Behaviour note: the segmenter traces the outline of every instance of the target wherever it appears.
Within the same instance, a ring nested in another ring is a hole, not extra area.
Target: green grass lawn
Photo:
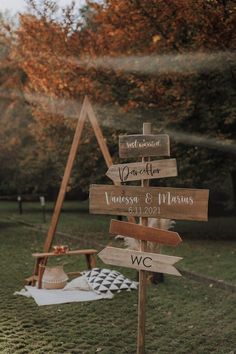
[[[71,354],[118,354],[123,353],[132,354],[136,353],[137,309],[137,291],[118,294],[111,300],[87,303],[77,303],[40,307],[31,299],[13,295],[14,291],[22,289],[23,279],[31,274],[33,267],[33,261],[31,253],[42,249],[46,234],[29,228],[14,220],[24,220],[30,223],[47,228],[50,220],[50,212],[47,213],[48,224],[43,225],[40,204],[28,203],[23,204],[23,215],[19,215],[16,203],[1,203],[0,209],[1,272],[0,277],[1,284],[0,323],[0,353],[7,354],[33,353],[40,354],[56,354],[60,353]],[[214,353],[235,354],[236,342],[235,330],[236,326],[235,294],[189,280],[183,277],[166,276],[164,283],[157,286],[149,284],[147,291],[146,348],[146,354],[197,354]],[[204,232],[200,224],[191,223],[176,225],[175,229],[183,238],[183,243],[175,248],[166,247],[162,253],[179,255],[185,258],[179,263],[179,267],[197,272],[236,284],[235,265],[235,241],[213,241],[208,233],[206,239],[197,240],[197,235]],[[86,212],[87,203],[66,203],[57,230],[71,234],[74,238],[57,236],[54,243],[61,242],[68,244],[71,248],[94,247],[100,250],[111,241],[108,231],[110,217],[91,215]],[[85,269],[85,263],[82,257],[56,257],[55,263],[64,264],[66,270]],[[105,266],[116,269],[134,280],[137,272],[130,269]],[[213,227],[227,221],[216,219],[203,226],[210,232],[210,225],[214,234],[218,231]],[[231,232],[235,221],[230,219],[229,233]],[[100,261],[98,266],[104,266]],[[52,205],[47,206],[51,211]]]

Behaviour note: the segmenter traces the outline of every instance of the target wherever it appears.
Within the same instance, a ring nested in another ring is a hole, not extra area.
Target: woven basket
[[[60,289],[64,288],[67,283],[68,277],[66,273],[64,272],[63,267],[64,266],[60,266],[48,267],[46,265],[42,279],[42,288],[47,289]]]

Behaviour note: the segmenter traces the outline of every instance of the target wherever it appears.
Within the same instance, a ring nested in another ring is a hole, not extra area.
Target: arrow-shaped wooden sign
[[[115,235],[120,235],[137,239],[142,240],[164,244],[168,245],[175,246],[182,242],[182,240],[178,233],[172,231],[164,230],[152,227],[143,226],[143,225],[126,222],[115,220],[111,220],[110,226],[109,233]]]
[[[177,172],[176,159],[165,159],[161,160],[147,162],[120,164],[110,166],[106,174],[107,176],[115,182],[125,182],[143,179],[153,179],[167,177],[173,177],[177,176]]]
[[[132,268],[139,270],[143,270],[155,272],[159,272],[178,276],[182,276],[178,271],[173,265],[177,262],[183,258],[177,257],[145,252],[136,251],[127,249],[123,249],[112,247],[106,247],[98,254],[99,258],[106,264],[112,265],[121,266]]]
[[[150,187],[124,186],[100,185],[90,185],[90,213],[101,214],[122,215],[148,217],[161,218],[169,218],[183,220],[201,220],[206,221],[208,217],[208,199],[209,191],[204,189],[187,189],[163,187]]]

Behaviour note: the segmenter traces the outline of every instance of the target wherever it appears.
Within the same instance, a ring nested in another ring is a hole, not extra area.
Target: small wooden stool
[[[37,280],[39,290],[42,286],[42,279],[46,262],[48,257],[54,257],[80,255],[84,255],[86,258],[87,265],[88,269],[92,269],[92,268],[96,267],[96,258],[97,250],[93,249],[86,249],[84,250],[76,250],[68,251],[64,253],[47,252],[43,253],[33,253],[32,255],[35,259],[35,263],[34,272],[33,276],[29,277],[30,278],[25,279],[26,284],[29,285],[35,286]],[[78,272],[69,272],[66,274],[71,275],[78,275],[82,273]]]

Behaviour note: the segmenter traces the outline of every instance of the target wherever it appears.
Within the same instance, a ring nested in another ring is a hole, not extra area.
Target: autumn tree
[[[143,120],[153,121],[156,131],[168,130],[176,142],[171,150],[180,160],[179,178],[172,181],[187,186],[203,187],[219,190],[227,175],[235,170],[235,165],[232,161],[232,157],[235,152],[232,142],[235,136],[235,99],[234,82],[235,76],[234,51],[235,47],[234,26],[235,15],[233,1],[227,0],[172,1],[156,0],[107,0],[101,3],[88,2],[82,16],[76,16],[74,5],[64,10],[64,17],[59,21],[55,20],[57,10],[55,1],[45,1],[41,7],[35,1],[31,1],[31,14],[21,16],[20,27],[18,33],[19,43],[18,50],[21,60],[21,67],[27,74],[29,81],[25,89],[32,105],[35,119],[35,130],[38,141],[45,144],[47,151],[60,151],[60,156],[66,151],[74,126],[76,114],[78,110],[77,104],[86,93],[99,105],[95,106],[103,124],[129,131],[140,131]],[[94,148],[90,149],[90,155],[94,157]]]
[[[0,21],[0,112],[1,110],[0,120],[0,195],[8,195],[12,193],[20,193],[29,187],[26,181],[24,171],[21,165],[25,157],[29,154],[32,147],[33,138],[29,131],[29,125],[31,122],[31,117],[30,108],[24,97],[23,88],[26,76],[24,72],[12,57],[12,51],[15,44],[14,30],[15,24],[14,20],[2,15]]]
[[[21,64],[22,69],[27,73],[28,80],[25,86],[25,96],[31,104],[35,122],[31,127],[31,131],[37,142],[39,149],[37,155],[38,160],[42,160],[45,165],[46,170],[51,166],[57,173],[54,183],[57,189],[62,176],[81,106],[85,93],[91,96],[95,91],[94,84],[88,73],[87,69],[73,62],[76,53],[84,49],[80,45],[79,39],[72,36],[72,26],[74,31],[76,26],[70,19],[72,8],[65,11],[65,20],[62,25],[52,19],[57,7],[46,7],[41,10],[32,6],[38,16],[28,15],[21,16],[21,25],[18,31],[19,44],[16,48],[16,56]],[[88,126],[80,144],[78,157],[75,170],[71,180],[74,188],[79,187],[84,190],[88,190],[89,183],[93,182],[96,175],[100,180],[106,170],[104,161],[90,126]],[[107,140],[114,142],[114,129],[105,128],[104,134],[108,136]],[[50,174],[44,173],[48,178],[48,183],[52,185],[52,181],[49,180]],[[111,154],[115,148],[110,146]],[[35,156],[33,156],[33,165],[35,160]],[[29,158],[29,168],[31,160]],[[84,164],[87,168],[83,168]]]

